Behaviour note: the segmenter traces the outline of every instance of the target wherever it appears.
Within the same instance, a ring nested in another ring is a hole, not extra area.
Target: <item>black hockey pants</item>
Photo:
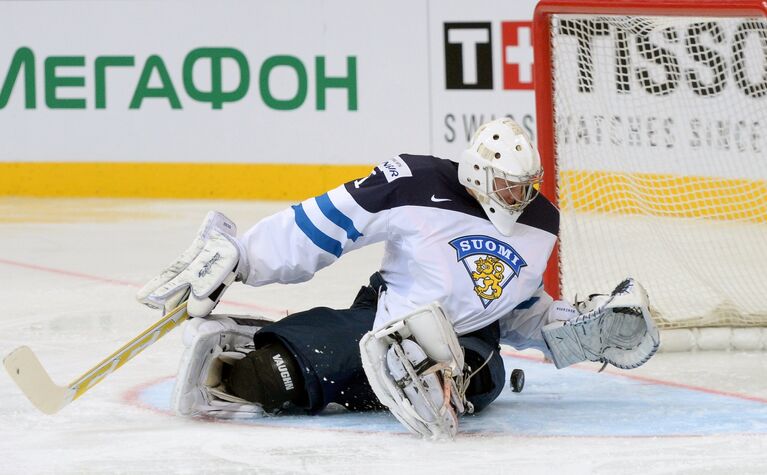
[[[339,310],[321,307],[294,314],[262,328],[253,338],[257,349],[278,339],[290,350],[303,371],[304,381],[308,404],[305,408],[311,414],[318,413],[330,403],[336,403],[354,411],[384,409],[372,390],[364,373],[360,357],[359,342],[362,336],[372,329],[375,317],[378,289],[385,288],[385,283],[377,272],[371,278],[371,284],[361,288],[351,308]],[[496,322],[487,327],[460,337],[459,342],[465,350],[465,362],[474,370],[488,361],[472,379],[466,396],[478,412],[497,398],[504,386],[505,378],[503,363],[499,353],[499,326]]]

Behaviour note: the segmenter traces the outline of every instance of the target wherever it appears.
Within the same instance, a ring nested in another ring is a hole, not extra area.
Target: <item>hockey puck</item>
[[[519,393],[523,390],[525,381],[525,372],[521,369],[515,369],[511,372],[510,381],[510,386],[513,392]]]

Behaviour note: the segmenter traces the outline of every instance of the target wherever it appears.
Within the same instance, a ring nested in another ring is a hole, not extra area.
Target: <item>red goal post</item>
[[[546,171],[542,192],[562,209],[561,241],[551,258],[543,283],[550,295],[567,299],[609,290],[609,282],[630,275],[643,282],[655,303],[661,328],[684,330],[682,347],[767,349],[767,108],[767,1],[659,0],[541,0],[534,14],[535,83],[537,108],[537,143]]]

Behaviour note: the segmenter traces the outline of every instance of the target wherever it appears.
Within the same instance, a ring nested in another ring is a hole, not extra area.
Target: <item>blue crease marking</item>
[[[342,254],[343,248],[341,243],[324,233],[313,224],[303,208],[302,204],[291,206],[294,211],[296,224],[301,230],[316,246],[325,251],[338,257]]]
[[[767,434],[767,404],[730,395],[702,392],[694,389],[657,384],[620,377],[609,373],[598,373],[571,368],[560,370],[542,362],[502,355],[507,376],[516,367],[526,372],[526,383],[522,393],[514,393],[506,386],[496,401],[479,413],[461,417],[459,425],[460,434],[549,437],[659,437]],[[406,429],[387,411],[367,412],[346,412],[339,408],[329,408],[315,416],[307,416],[301,411],[287,412],[276,417],[250,418],[227,423],[245,424],[253,426],[388,433],[407,433]],[[170,378],[140,389],[136,399],[138,403],[165,412],[171,411],[170,401],[174,380]]]

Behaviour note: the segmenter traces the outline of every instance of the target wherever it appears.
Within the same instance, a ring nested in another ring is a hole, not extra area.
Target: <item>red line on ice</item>
[[[43,266],[0,258],[0,264],[18,267],[33,270],[72,277],[80,279],[111,284],[140,288],[140,284],[133,282],[71,271]],[[289,312],[284,309],[278,309],[254,304],[230,301],[231,300],[222,300],[223,303],[234,306],[252,309],[286,316]]]
[[[132,282],[90,275],[77,272],[70,271],[41,266],[33,264],[24,263],[0,258],[0,263],[12,266],[35,270],[78,278],[81,279],[89,280],[126,286],[134,286],[138,287],[138,285]]]
[[[718,390],[705,387],[691,385],[658,379],[644,376],[621,373],[609,370],[603,372],[611,375],[652,384],[673,387],[707,393],[715,395],[737,398],[767,404],[767,398],[737,393]],[[543,358],[527,355],[519,354],[507,351],[502,351],[503,356],[507,356],[536,362],[548,364]],[[591,368],[576,365],[572,367],[581,371],[596,372]]]

